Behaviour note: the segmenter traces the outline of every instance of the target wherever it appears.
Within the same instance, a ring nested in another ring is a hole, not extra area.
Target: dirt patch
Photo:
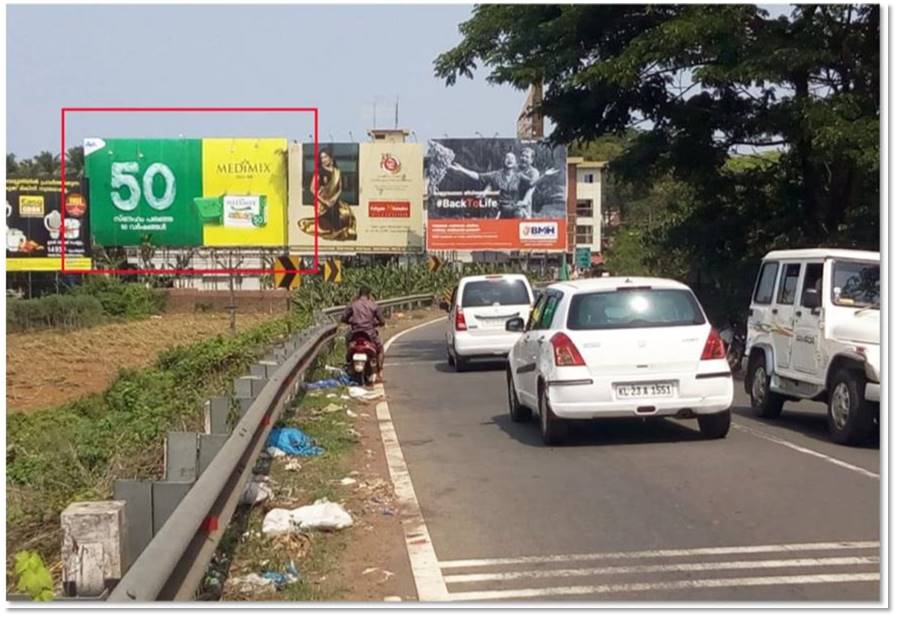
[[[6,349],[7,373],[7,413],[31,412],[38,409],[62,405],[89,394],[106,390],[121,369],[145,367],[153,363],[160,352],[174,346],[183,345],[229,332],[229,315],[220,313],[190,314],[170,313],[137,321],[108,324],[70,332],[50,331],[8,334]],[[237,330],[242,331],[278,317],[270,314],[251,313],[237,315]]]

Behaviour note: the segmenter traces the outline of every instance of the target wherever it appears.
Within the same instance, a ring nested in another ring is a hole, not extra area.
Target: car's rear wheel
[[[466,359],[459,355],[455,354],[454,357],[454,367],[457,372],[462,372],[466,371],[469,366],[469,360]]]
[[[851,445],[861,443],[870,437],[874,429],[874,420],[873,405],[865,400],[863,376],[858,372],[843,369],[838,371],[832,380],[828,408],[828,428],[833,441],[840,444]]]
[[[540,434],[544,443],[549,446],[558,445],[567,437],[568,431],[568,423],[554,415],[550,407],[547,397],[547,392],[545,387],[541,387],[539,393]]]
[[[698,415],[698,423],[701,434],[708,439],[720,439],[725,437],[729,431],[731,423],[731,410],[725,410],[725,411],[713,414],[703,415]]]
[[[511,420],[516,423],[524,422],[530,419],[531,413],[529,409],[521,405],[518,399],[515,386],[513,380],[512,375],[509,368],[507,375],[509,411]]]
[[[781,414],[784,403],[784,396],[770,390],[770,377],[767,372],[764,358],[759,355],[751,359],[748,375],[750,387],[751,408],[762,418],[776,418]]]

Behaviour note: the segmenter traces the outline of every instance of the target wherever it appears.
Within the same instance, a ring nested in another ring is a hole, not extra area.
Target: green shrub
[[[138,283],[123,283],[119,279],[96,276],[89,277],[84,284],[73,289],[72,294],[77,295],[87,295],[98,299],[102,305],[104,313],[110,317],[136,318],[146,316],[157,313],[164,308],[165,295]]]
[[[92,296],[70,295],[52,295],[28,300],[16,299],[9,299],[7,303],[7,331],[11,332],[49,328],[60,328],[68,330],[93,326],[105,321],[105,314],[101,302]]]

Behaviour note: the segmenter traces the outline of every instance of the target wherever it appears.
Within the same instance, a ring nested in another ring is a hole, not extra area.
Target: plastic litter
[[[288,534],[293,530],[293,524],[290,510],[276,508],[269,511],[265,516],[262,527],[262,532],[267,536],[278,536]]]
[[[313,505],[300,507],[291,511],[292,522],[302,529],[333,530],[341,530],[354,524],[351,515],[339,504],[333,503],[323,498],[316,501]]]
[[[250,594],[264,592],[272,592],[276,591],[276,586],[273,581],[257,574],[253,573],[243,576],[228,578],[224,587],[232,593],[237,593]]]
[[[270,581],[274,584],[276,590],[280,591],[287,585],[299,581],[298,571],[297,573],[292,563],[291,566],[287,568],[287,572],[285,573],[269,571],[263,573],[262,577]]]
[[[358,483],[356,479],[350,477],[346,477],[340,480],[340,484],[344,486],[350,486]]]
[[[257,475],[252,477],[246,486],[240,500],[240,504],[249,505],[255,505],[273,497],[274,495],[269,483],[269,477],[261,475]]]
[[[341,370],[329,378],[312,382],[308,382],[304,385],[306,390],[316,390],[336,388],[356,383],[345,371]]]
[[[358,416],[358,414],[354,413],[352,410],[348,409],[346,409],[346,413],[348,417],[353,418],[357,418]]]
[[[288,427],[284,428],[274,428],[270,433],[266,445],[269,448],[275,448],[289,455],[308,456],[316,456],[321,454],[324,450],[318,446],[314,445],[313,440],[300,430],[293,427]]]
[[[344,409],[343,407],[335,403],[331,403],[331,404],[323,408],[322,411],[324,413],[332,413],[340,411]]]
[[[300,463],[294,459],[290,459],[285,465],[285,469],[289,471],[299,471],[302,467]]]
[[[383,397],[383,393],[382,390],[368,390],[362,387],[356,386],[352,386],[348,388],[348,393],[351,398],[363,401],[372,401]]]
[[[278,458],[285,457],[286,453],[278,448],[272,446],[266,448],[265,453],[269,456],[273,458]]]

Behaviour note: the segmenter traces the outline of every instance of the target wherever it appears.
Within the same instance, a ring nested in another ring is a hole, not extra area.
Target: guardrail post
[[[276,362],[262,360],[262,361],[255,363],[250,366],[250,375],[254,377],[258,377],[266,380],[271,378],[279,366]]]
[[[123,567],[125,572],[137,558],[153,537],[152,480],[115,480],[113,487],[113,500],[125,502],[125,526],[127,530],[126,558]]]
[[[227,422],[230,410],[230,398],[225,396],[215,396],[205,401],[204,407],[204,427],[205,433],[209,433],[220,434],[229,432],[228,422]]]
[[[153,519],[153,535],[155,536],[177,507],[192,486],[194,482],[162,481],[154,481],[152,487]]]
[[[164,461],[165,479],[171,481],[179,481],[192,482],[197,478],[197,463],[198,441],[197,433],[189,432],[168,432],[166,439],[164,453]]]
[[[248,375],[234,379],[234,390],[236,398],[255,398],[262,390],[267,380],[257,376]]]
[[[63,565],[63,583],[64,593],[69,596],[100,596],[106,588],[114,586],[123,576],[126,559],[125,553],[128,542],[125,521],[125,503],[121,501],[103,501],[99,502],[78,502],[70,504],[61,514],[61,525],[63,533],[62,555]]]

